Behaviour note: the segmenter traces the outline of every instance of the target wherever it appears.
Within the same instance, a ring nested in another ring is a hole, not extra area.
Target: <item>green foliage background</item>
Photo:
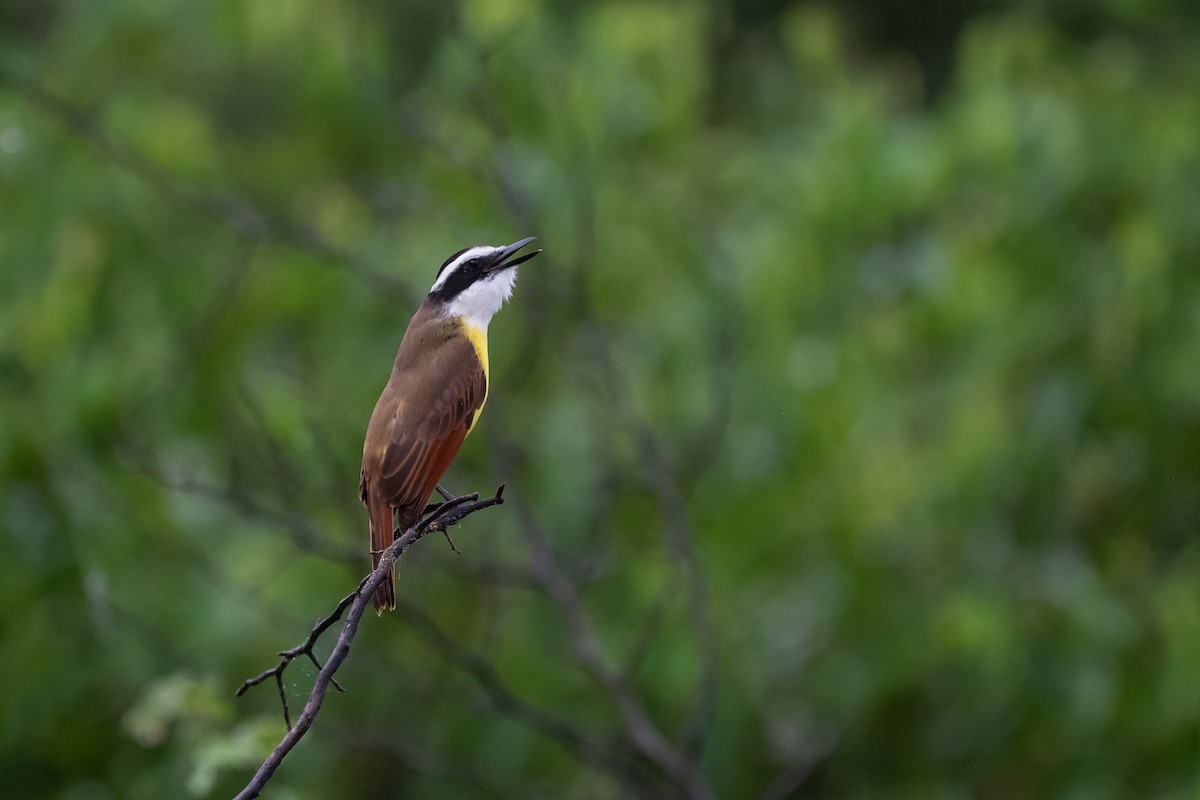
[[[678,739],[703,693],[705,653],[673,537],[686,528],[705,584],[716,659],[715,709],[698,763],[719,797],[1197,797],[1200,780],[1200,13],[1184,2],[825,4],[779,2],[342,2],[0,3],[0,793],[9,798],[230,797],[284,730],[270,685],[235,702],[232,690],[303,636],[365,572],[366,517],[356,498],[361,435],[407,320],[442,259],[464,245],[539,236],[546,253],[523,269],[515,300],[492,323],[493,397],[447,480],[459,492],[507,483],[511,504],[469,519],[455,534],[461,557],[431,538],[404,557],[399,592],[411,612],[366,623],[316,726],[270,785],[269,798],[622,797],[629,788],[495,704],[429,626],[485,659],[516,696],[612,743],[624,735],[612,699],[580,669],[561,608],[528,581],[524,528],[538,525],[578,586],[610,664],[624,670],[665,735]],[[314,671],[298,663],[287,675],[294,708],[302,702]]]

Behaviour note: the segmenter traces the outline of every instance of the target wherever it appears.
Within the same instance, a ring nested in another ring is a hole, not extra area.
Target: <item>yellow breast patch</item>
[[[484,372],[485,378],[489,378],[489,364],[488,359],[487,336],[486,330],[473,325],[464,321],[462,325],[463,332],[474,348],[477,356]]]
[[[490,390],[490,378],[486,329],[480,328],[464,320],[461,322],[464,335],[472,345],[483,370],[485,378],[484,398],[475,414],[467,431],[468,436],[477,423]]]

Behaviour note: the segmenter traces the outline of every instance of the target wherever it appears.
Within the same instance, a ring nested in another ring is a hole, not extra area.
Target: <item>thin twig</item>
[[[320,636],[335,622],[339,619],[361,590],[364,580],[356,590],[341,600],[334,611],[316,624],[303,644],[277,653],[281,658],[278,664],[254,677],[246,679],[236,692],[236,696],[241,697],[250,688],[263,682],[273,676],[278,686],[287,731],[292,731],[288,704],[282,681],[284,671],[291,662],[301,656],[307,656],[320,671],[323,666],[312,651]],[[339,685],[336,680],[331,678],[330,683],[340,692],[345,693],[344,688]]]
[[[437,513],[422,526],[415,526],[402,533],[381,555],[379,563],[360,583],[355,592],[343,599],[334,613],[317,624],[306,643],[285,653],[307,654],[312,658],[311,646],[325,629],[338,619],[349,602],[349,610],[337,640],[326,662],[319,671],[308,699],[294,727],[289,724],[288,731],[235,800],[247,800],[258,797],[286,756],[305,734],[319,711],[329,687],[334,681],[334,675],[348,655],[362,616],[376,590],[388,576],[393,565],[406,549],[429,533],[444,530],[472,513],[503,502],[501,486],[493,497],[478,501],[448,502],[443,513]],[[269,670],[243,684],[238,695],[274,674],[278,680],[285,663],[277,671]]]

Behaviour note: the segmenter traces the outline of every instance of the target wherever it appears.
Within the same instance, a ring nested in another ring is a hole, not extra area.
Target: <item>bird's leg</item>
[[[449,501],[455,498],[442,485],[440,482],[436,486],[436,491],[440,494],[444,501]],[[424,509],[423,514],[428,514],[442,506],[444,503],[430,503]]]

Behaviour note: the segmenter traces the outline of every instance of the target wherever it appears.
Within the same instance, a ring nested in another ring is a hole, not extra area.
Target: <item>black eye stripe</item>
[[[474,283],[478,277],[478,271],[468,269],[464,267],[457,269],[448,276],[443,284],[435,290],[431,291],[430,296],[438,299],[447,302]]]
[[[447,266],[448,266],[470,248],[463,248],[452,255],[444,261],[438,271],[437,276],[440,276]]]

